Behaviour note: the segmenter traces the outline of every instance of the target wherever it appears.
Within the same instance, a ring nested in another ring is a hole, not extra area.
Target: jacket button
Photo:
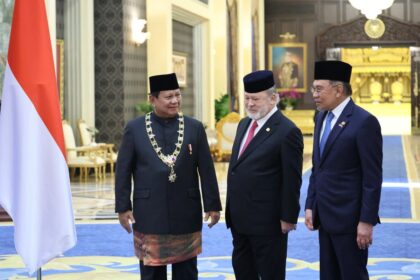
[[[235,172],[231,172],[232,177],[234,174],[235,176]]]

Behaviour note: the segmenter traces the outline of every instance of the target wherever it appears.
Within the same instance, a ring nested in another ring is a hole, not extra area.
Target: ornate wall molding
[[[318,59],[325,59],[326,49],[349,45],[395,45],[420,46],[420,25],[403,22],[388,16],[382,15],[378,17],[384,22],[386,30],[384,34],[381,38],[375,39],[370,38],[364,31],[364,25],[366,21],[366,18],[361,16],[349,22],[343,24],[331,26],[316,36],[316,55]]]

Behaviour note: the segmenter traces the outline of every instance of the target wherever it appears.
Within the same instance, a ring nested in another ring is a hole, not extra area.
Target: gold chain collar
[[[176,174],[174,170],[175,163],[180,152],[183,143],[184,133],[184,117],[181,111],[179,114],[179,119],[178,117],[179,122],[178,137],[175,150],[172,154],[166,155],[162,154],[162,148],[158,146],[158,144],[153,133],[151,123],[152,123],[150,117],[152,113],[148,112],[145,117],[146,129],[148,137],[151,143],[153,148],[158,156],[162,162],[170,168],[170,173],[168,177],[168,180],[173,183],[176,179]]]

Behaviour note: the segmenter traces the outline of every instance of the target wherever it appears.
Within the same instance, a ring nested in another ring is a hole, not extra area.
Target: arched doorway
[[[405,23],[386,16],[379,16],[385,25],[385,34],[378,39],[371,39],[364,31],[364,26],[367,18],[361,17],[347,23],[331,27],[316,36],[316,52],[318,58],[331,60],[338,59],[349,62],[353,65],[352,86],[355,90],[354,100],[360,105],[371,111],[386,123],[388,128],[397,133],[405,133],[420,134],[420,119],[419,110],[420,106],[419,91],[420,69],[420,25]],[[400,125],[391,125],[395,122]],[[385,132],[392,135],[391,131]]]

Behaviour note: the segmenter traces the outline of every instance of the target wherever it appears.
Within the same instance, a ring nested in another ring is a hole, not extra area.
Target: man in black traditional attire
[[[204,205],[205,221],[210,217],[209,228],[217,223],[220,217],[221,205],[216,176],[204,128],[201,122],[183,115],[180,111],[182,97],[175,73],[153,76],[149,78],[151,92],[150,101],[154,108],[154,111],[131,121],[126,126],[117,161],[115,190],[116,200],[116,209],[121,224],[130,234],[131,230],[130,221],[134,232],[134,243],[136,254],[140,260],[141,280],[155,280],[166,279],[166,264],[172,264],[172,279],[179,280],[198,279],[197,256],[201,251],[202,207],[201,197]],[[133,202],[131,201],[132,179],[134,183],[133,194]]]

